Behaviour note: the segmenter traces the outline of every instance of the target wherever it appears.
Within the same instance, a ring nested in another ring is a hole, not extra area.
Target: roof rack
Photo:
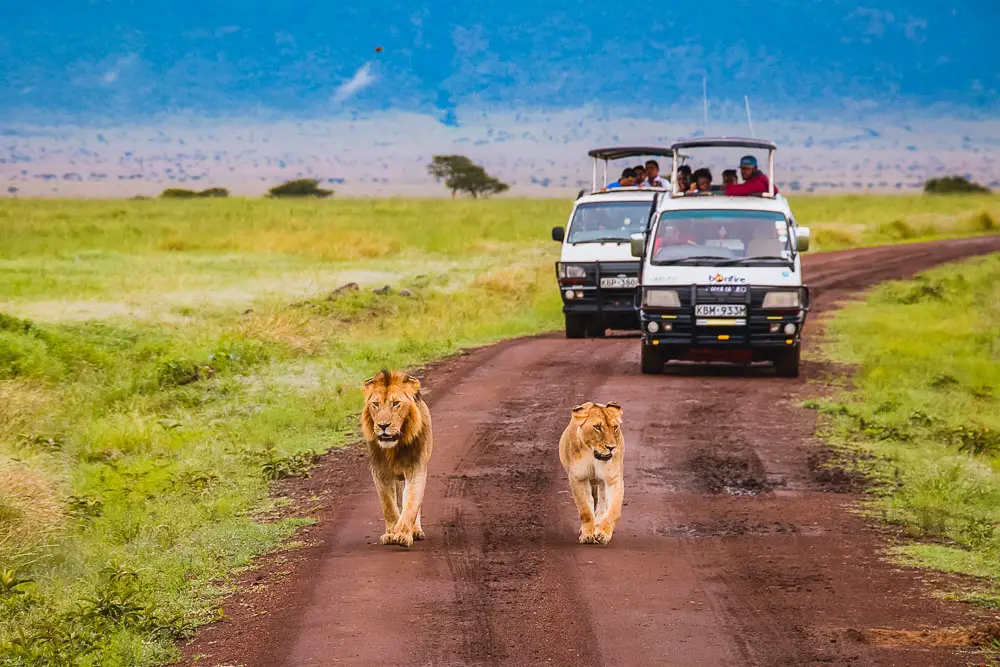
[[[673,156],[673,147],[640,147],[614,147],[593,149],[588,152],[588,156],[593,158],[607,161],[647,155],[655,156],[668,157]]]
[[[768,192],[762,195],[771,198],[775,198],[774,161],[774,153],[778,147],[772,142],[755,138],[733,137],[705,137],[678,141],[672,144],[673,156],[673,163],[671,185],[671,197],[679,194],[676,185],[678,170],[680,164],[678,158],[682,149],[703,148],[711,147],[756,149],[768,151],[768,174],[769,188]]]
[[[603,183],[608,183],[608,161],[643,156],[650,156],[680,158],[682,162],[689,156],[683,153],[677,154],[675,147],[649,146],[621,146],[613,147],[598,148],[588,151],[588,156],[593,159],[592,193],[600,191],[598,187],[597,170],[598,159],[604,161]]]
[[[727,137],[722,137],[706,137],[677,141],[670,147],[674,150],[709,147],[718,147],[735,148],[740,147],[773,151],[778,147],[772,142],[755,138]]]

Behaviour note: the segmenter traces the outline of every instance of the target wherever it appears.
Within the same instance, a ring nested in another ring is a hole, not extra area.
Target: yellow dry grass
[[[327,338],[328,331],[324,331],[323,321],[318,321],[307,312],[297,312],[286,309],[273,312],[256,312],[248,313],[237,327],[238,335],[247,338],[271,342],[291,349],[295,351],[310,354],[317,352],[322,344]]]
[[[11,460],[0,460],[0,562],[10,566],[39,559],[45,556],[46,549],[63,527],[66,515],[59,491],[46,475],[23,463]]]
[[[54,398],[52,390],[45,388],[39,381],[23,379],[16,379],[0,382],[0,432],[15,433],[22,432],[30,424],[35,422]]]

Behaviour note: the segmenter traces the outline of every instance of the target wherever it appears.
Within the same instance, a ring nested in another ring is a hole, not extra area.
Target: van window
[[[572,243],[613,242],[629,242],[632,234],[645,232],[652,205],[652,201],[624,202],[592,202],[578,205],[570,224],[567,242]]]
[[[673,263],[688,258],[704,258],[697,260],[692,259],[692,263],[711,264],[720,260],[740,260],[751,264],[756,257],[762,262],[778,260],[791,261],[792,251],[789,239],[788,222],[784,214],[779,212],[735,210],[689,210],[685,211],[667,211],[661,214],[653,240],[651,264]]]

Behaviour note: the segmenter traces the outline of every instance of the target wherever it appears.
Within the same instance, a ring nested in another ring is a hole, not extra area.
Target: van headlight
[[[762,307],[766,309],[776,308],[797,308],[801,307],[801,300],[799,291],[774,291],[766,293],[763,302]]]
[[[644,291],[643,300],[643,305],[647,307],[662,308],[680,308],[680,302],[677,290],[657,289],[648,289]]]
[[[583,266],[568,264],[560,264],[559,269],[559,278],[586,278],[586,273],[585,269]]]

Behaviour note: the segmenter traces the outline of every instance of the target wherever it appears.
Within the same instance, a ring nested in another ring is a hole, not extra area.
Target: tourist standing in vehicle
[[[755,157],[748,155],[740,159],[740,171],[744,181],[742,184],[734,184],[726,186],[726,194],[733,196],[742,196],[768,192],[769,188],[769,181],[766,175],[757,168],[757,161]],[[774,193],[778,193],[777,186]]]
[[[636,183],[636,172],[631,168],[627,168],[623,170],[619,180],[607,185],[607,189],[623,187],[634,187]]]
[[[645,168],[641,163],[632,168],[636,175],[635,185],[642,186],[646,184],[646,180],[647,176]]]
[[[691,168],[687,165],[683,165],[678,169],[677,180],[678,188],[680,192],[685,192],[690,188],[691,182]]]
[[[711,172],[708,168],[700,168],[694,172],[693,178],[695,182],[691,186],[689,191],[694,193],[703,192],[710,192],[711,190],[713,178]]]
[[[722,177],[723,185],[727,186],[738,183],[737,171],[733,169],[727,169],[722,172]]]
[[[670,184],[669,180],[660,176],[660,171],[658,161],[650,159],[646,163],[647,184],[657,187],[669,188]]]

